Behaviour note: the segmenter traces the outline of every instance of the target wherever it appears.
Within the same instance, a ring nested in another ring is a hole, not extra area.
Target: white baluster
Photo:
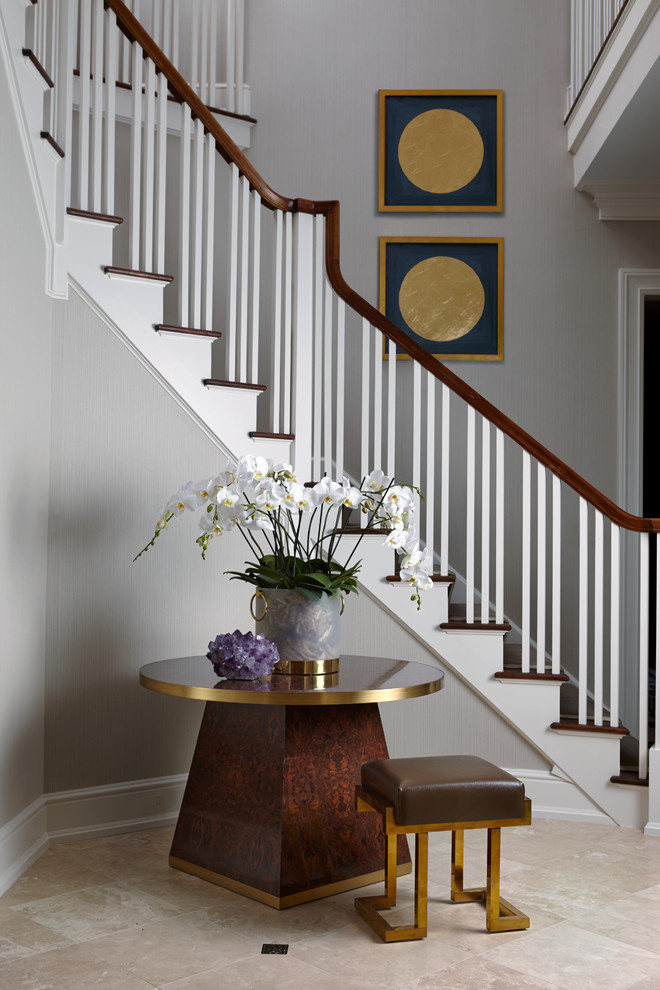
[[[429,553],[433,554],[434,542],[435,488],[435,398],[436,378],[427,371],[426,375],[427,389],[427,419],[425,488],[425,536],[424,541]]]
[[[604,552],[603,515],[597,510],[595,514],[594,539],[594,684],[593,688],[594,698],[594,724],[599,726],[603,725],[603,678],[604,662],[603,658],[604,606]]]
[[[657,675],[660,665],[660,556],[660,537],[656,534],[655,538],[656,554],[656,585],[655,608],[655,629],[656,633],[655,638],[656,674],[655,683],[655,702],[654,717],[656,729],[656,737],[655,748],[658,748],[658,743],[657,728],[660,724],[660,694],[657,688]]]
[[[373,440],[373,460],[370,466],[376,469],[382,469],[383,457],[383,349],[385,338],[381,331],[371,330],[373,341],[374,405]]]
[[[172,0],[172,20],[171,43],[171,60],[175,66],[179,66],[180,27],[181,19],[181,9],[180,0]]]
[[[475,409],[471,406],[467,406],[466,462],[467,467],[466,484],[466,623],[474,623],[475,561],[475,421]]]
[[[93,212],[100,213],[102,208],[103,147],[103,55],[104,41],[103,37],[104,19],[103,0],[95,0],[93,9],[92,64],[92,99],[91,108],[92,114],[91,121],[92,137],[91,152],[91,175],[92,185],[91,208]]]
[[[243,175],[241,181],[241,219],[240,242],[240,376],[239,380],[243,382],[247,381],[248,355],[248,304],[249,282],[250,236],[250,193],[249,180]]]
[[[216,0],[211,0],[210,7],[208,25],[208,94],[207,101],[209,106],[218,107],[218,102],[216,96],[217,55],[218,37],[217,17],[218,5]]]
[[[78,131],[78,163],[79,205],[82,210],[90,210],[89,193],[90,131],[90,84],[91,62],[91,25],[92,5],[84,2],[81,7],[80,34],[80,66],[79,85],[80,89]]]
[[[587,719],[588,665],[588,608],[589,604],[588,587],[588,573],[589,569],[588,550],[588,504],[584,498],[580,497],[579,577],[579,637],[578,660],[579,681],[578,688],[578,720],[580,724],[586,724]]]
[[[157,78],[158,88],[158,116],[155,165],[155,201],[154,238],[155,272],[160,273],[165,273],[166,215],[167,189],[166,185],[167,143],[167,80],[161,72]]]
[[[79,204],[79,196],[72,188],[72,120],[74,68],[76,49],[77,19],[77,5],[74,0],[60,0],[58,13],[59,21],[58,25],[57,84],[55,91],[55,127],[54,136],[65,153],[57,175],[56,239],[58,243],[63,243],[66,212],[66,207]]]
[[[105,92],[104,147],[105,151],[102,163],[102,187],[103,191],[101,211],[108,215],[114,215],[115,156],[116,114],[116,79],[118,32],[115,13],[109,9],[105,12]]]
[[[154,193],[155,189],[154,180],[156,102],[156,77],[155,66],[151,59],[146,59],[145,99],[145,121],[143,137],[144,151],[144,163],[142,177],[142,238],[141,248],[142,260],[141,267],[143,271],[153,271]]]
[[[553,517],[552,556],[552,674],[559,674],[561,666],[561,541],[562,537],[561,526],[561,480],[553,475],[552,492]]]
[[[412,406],[413,410],[412,433],[412,483],[419,487],[421,479],[421,437],[422,415],[421,386],[421,366],[416,360],[413,364],[413,398]],[[418,498],[415,498],[415,510],[417,514],[419,510]]]
[[[323,327],[324,354],[323,361],[323,464],[325,473],[332,477],[335,474],[332,461],[332,416],[333,392],[333,294],[327,281],[325,287]]]
[[[387,466],[386,473],[394,478],[396,472],[395,461],[395,439],[396,417],[396,388],[397,366],[397,350],[395,342],[390,338],[388,348],[388,383],[387,406]]]
[[[522,673],[530,673],[530,634],[531,622],[530,615],[531,593],[531,458],[527,452],[523,450],[522,459],[523,472],[522,485],[522,565],[521,569],[522,577]]]
[[[172,0],[162,0],[161,48],[171,62],[172,60],[172,21],[173,17]]]
[[[284,247],[284,214],[279,210],[275,210],[275,264],[274,297],[273,342],[272,362],[273,366],[272,389],[272,405],[271,414],[274,432],[281,432],[281,369],[282,347],[282,303],[283,287],[282,282]]]
[[[245,113],[244,72],[244,5],[243,0],[237,0],[236,13],[236,100],[235,104],[237,112],[241,114]]]
[[[370,324],[364,317],[362,323],[362,354],[361,417],[360,464],[360,476],[363,480],[369,472],[369,461],[370,387],[371,370],[370,355]]]
[[[200,32],[200,17],[199,0],[188,6],[187,15],[190,19],[190,84],[197,95],[202,99],[201,90],[200,63],[200,49],[201,45]]]
[[[253,226],[252,237],[252,293],[251,324],[251,350],[252,364],[251,379],[252,383],[259,383],[259,344],[260,322],[260,282],[261,254],[261,221],[262,201],[258,192],[254,189],[251,195],[252,201]]]
[[[344,415],[345,393],[345,302],[337,296],[337,324],[336,387],[335,391],[336,397],[336,476],[342,479],[344,472]]]
[[[240,177],[238,167],[233,163],[230,167],[230,229],[229,262],[228,315],[226,332],[229,336],[227,351],[227,380],[236,381],[236,365],[238,322],[237,318],[238,296],[238,242],[239,220],[239,181]],[[281,292],[281,278],[278,284]]]
[[[546,474],[544,466],[540,462],[537,466],[537,617],[537,644],[536,667],[538,673],[545,673],[546,633]]]
[[[129,232],[130,242],[130,267],[135,270],[140,269],[140,190],[142,163],[142,51],[138,43],[133,43],[131,52],[132,80],[132,109],[130,154],[131,158],[130,173],[130,228]]]
[[[201,10],[199,36],[199,87],[198,94],[202,102],[209,106],[210,102],[210,89],[208,71],[208,59],[210,32],[210,6],[216,7],[214,3],[209,4],[207,0],[200,0]]]
[[[649,547],[650,541],[648,533],[640,533],[640,554],[639,603],[639,775],[640,779],[646,778],[648,771],[648,688],[649,650]]]
[[[203,250],[204,246],[204,217],[206,210],[204,199],[204,168],[205,146],[204,126],[199,119],[195,119],[193,126],[192,161],[191,171],[192,179],[192,211],[190,297],[189,309],[190,317],[189,327],[202,328],[202,282],[204,262]]]
[[[481,543],[481,622],[486,624],[489,620],[490,590],[490,471],[490,424],[485,418],[481,418],[482,442],[481,508],[482,512]]]
[[[611,543],[610,554],[611,559],[610,566],[610,709],[610,724],[615,726],[619,725],[619,681],[620,659],[620,528],[612,523],[610,530],[610,539]]]
[[[203,235],[202,298],[202,307],[201,328],[211,331],[214,327],[213,310],[214,266],[215,202],[215,172],[216,156],[215,139],[208,133],[205,138],[204,198]]]
[[[284,409],[283,420],[283,432],[291,433],[292,360],[293,308],[293,219],[291,213],[287,213],[284,218],[285,234],[284,277],[284,348],[283,391]]]
[[[226,42],[226,91],[225,108],[231,112],[235,111],[236,107],[235,97],[236,91],[235,62],[236,4],[236,0],[226,0],[226,23],[227,27]]]
[[[312,379],[310,373],[313,360],[313,341],[310,329],[313,321],[314,305],[314,217],[309,214],[298,211],[293,222],[295,241],[295,304],[293,322],[294,335],[293,346],[294,389],[292,423],[295,434],[295,462],[301,481],[312,480],[312,426],[309,413],[312,406]]]
[[[447,576],[449,572],[449,474],[450,448],[450,392],[448,387],[442,384],[442,428],[441,451],[441,526],[440,543],[441,571],[442,575]]]
[[[313,439],[312,443],[313,457],[313,480],[318,481],[322,475],[322,402],[323,380],[323,317],[325,277],[324,272],[324,221],[322,216],[317,216],[314,221],[314,320],[313,403]]]
[[[504,434],[496,427],[496,535],[495,539],[496,551],[495,576],[495,622],[501,625],[504,621]]]

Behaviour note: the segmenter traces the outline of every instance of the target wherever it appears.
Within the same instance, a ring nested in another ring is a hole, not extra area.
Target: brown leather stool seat
[[[505,931],[529,928],[529,918],[500,897],[500,827],[531,824],[531,802],[525,798],[524,785],[511,774],[476,756],[457,755],[371,761],[362,767],[362,784],[355,789],[358,811],[374,810],[381,814],[386,841],[385,896],[355,898],[356,909],[385,942],[424,938],[427,934],[428,832],[452,830],[452,857],[451,898],[456,902],[484,900],[486,904],[486,926],[489,931]],[[379,910],[396,906],[396,844],[398,834],[414,833],[416,838],[415,883],[415,917],[413,926],[392,926],[379,914]],[[463,886],[463,861],[464,829],[488,828],[487,881],[485,887],[465,890]]]

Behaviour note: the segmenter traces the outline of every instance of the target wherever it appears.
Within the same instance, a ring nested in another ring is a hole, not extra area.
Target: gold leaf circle
[[[484,310],[485,296],[483,285],[474,269],[459,259],[448,257],[432,257],[416,264],[404,277],[399,292],[399,307],[404,320],[415,334],[429,340],[447,342],[463,337],[477,324]]]
[[[447,109],[435,109],[421,113],[409,122],[402,132],[398,147],[399,163],[405,175],[415,186],[430,193],[441,194],[452,192],[464,187],[475,177],[482,165],[484,154],[483,140],[475,124],[463,114]]]

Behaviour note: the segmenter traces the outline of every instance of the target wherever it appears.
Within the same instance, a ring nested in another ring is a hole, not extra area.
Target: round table
[[[377,702],[420,697],[441,690],[444,673],[431,665],[375,657],[341,656],[339,673],[320,677],[273,675],[270,679],[254,681],[218,680],[207,657],[189,657],[149,663],[140,669],[140,684],[159,693],[207,701],[170,854],[171,866],[232,889],[279,909],[383,879],[384,839],[377,816],[356,813],[354,795],[363,762],[388,756]],[[404,836],[399,848],[398,873],[410,872],[410,858]]]

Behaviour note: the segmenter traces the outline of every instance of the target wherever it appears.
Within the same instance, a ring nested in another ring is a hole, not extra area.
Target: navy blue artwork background
[[[430,96],[389,95],[385,97],[384,125],[385,129],[384,176],[384,202],[386,206],[494,206],[497,202],[497,97],[493,95]],[[404,174],[398,161],[398,147],[403,130],[417,115],[435,109],[449,109],[462,114],[472,121],[477,128],[484,144],[484,158],[479,172],[468,184],[460,189],[449,193],[439,194],[428,192],[417,187]]]
[[[385,288],[385,315],[429,353],[439,356],[457,354],[498,355],[498,243],[456,243],[390,242],[386,245]],[[399,305],[399,292],[404,278],[413,267],[422,261],[435,257],[448,257],[457,259],[468,265],[475,271],[483,286],[485,297],[484,311],[476,325],[466,334],[454,341],[435,341],[424,338],[414,333],[403,318]],[[387,355],[389,341],[385,337],[385,352]]]

